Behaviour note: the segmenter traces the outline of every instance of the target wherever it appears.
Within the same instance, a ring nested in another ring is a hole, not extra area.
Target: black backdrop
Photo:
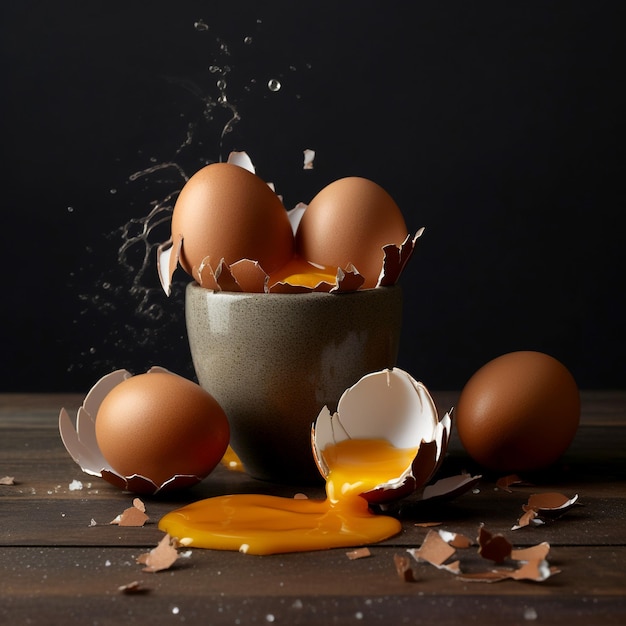
[[[310,199],[324,185],[346,174],[370,177],[387,189],[402,208],[411,231],[425,225],[426,232],[402,280],[406,301],[400,365],[433,389],[458,388],[485,361],[516,348],[544,350],[565,362],[583,388],[625,386],[623,211],[624,207],[624,2],[386,2],[124,1],[20,1],[0,3],[2,59],[2,285],[0,329],[0,391],[85,391],[104,373],[123,366],[137,373],[156,363],[193,377],[185,335],[181,295],[186,276],[178,274],[174,294],[169,300],[159,291],[154,264],[154,245],[167,236],[160,220],[184,178],[206,162],[225,158],[230,150],[247,150],[264,179],[273,181],[289,207]],[[302,169],[302,150],[317,150],[313,170]]]

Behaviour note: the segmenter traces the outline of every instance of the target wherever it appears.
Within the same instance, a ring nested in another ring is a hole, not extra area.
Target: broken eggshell
[[[318,416],[311,433],[314,458],[322,476],[328,478],[329,468],[324,457],[324,448],[347,439],[384,439],[396,447],[405,449],[415,448],[416,454],[413,460],[399,476],[391,476],[375,488],[361,495],[372,504],[382,504],[403,498],[421,490],[421,499],[440,496],[446,493],[457,493],[460,488],[464,490],[476,481],[477,477],[459,476],[456,480],[444,479],[447,483],[443,489],[430,488],[430,493],[426,492],[425,487],[438,470],[447,449],[452,423],[451,412],[447,412],[440,420],[434,401],[426,387],[398,367],[368,374],[344,392],[340,399],[335,414],[325,406]]]
[[[284,267],[275,272],[267,273],[257,259],[244,258],[228,263],[221,257],[206,255],[193,270],[192,276],[201,287],[216,291],[267,293],[299,293],[312,291],[338,293],[350,292],[362,288],[365,278],[352,263],[332,269],[332,276],[321,278],[313,283],[299,279],[297,271],[285,278]],[[395,284],[412,254],[418,240],[424,232],[423,227],[413,236],[407,235],[405,240],[399,244],[391,243],[382,247],[382,264],[375,287],[389,286]],[[161,285],[166,294],[170,295],[173,275],[177,267],[182,266],[181,261],[184,254],[184,236],[180,234],[171,238],[157,247],[157,269]],[[249,156],[244,152],[231,152],[226,163],[240,167],[255,175],[255,168]],[[288,218],[294,237],[307,207],[305,203],[300,202],[287,213]],[[310,272],[315,276],[316,268],[315,263],[308,263]],[[270,188],[274,190],[273,184],[267,183]],[[330,270],[326,267],[325,274]]]
[[[117,370],[106,375],[93,386],[86,396],[81,407],[79,407],[74,425],[66,409],[62,407],[59,417],[59,432],[65,448],[73,459],[87,475],[100,477],[120,489],[143,494],[150,494],[193,486],[203,478],[195,475],[175,475],[158,485],[147,477],[137,474],[124,476],[115,471],[102,455],[96,439],[96,417],[99,408],[106,396],[118,385],[133,375],[126,370]],[[153,366],[148,373],[160,372],[171,373],[165,368]]]

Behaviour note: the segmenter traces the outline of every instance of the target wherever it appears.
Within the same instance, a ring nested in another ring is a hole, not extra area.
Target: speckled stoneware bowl
[[[366,374],[396,365],[402,317],[402,293],[399,285],[341,294],[317,293],[289,294],[266,294],[214,292],[190,282],[186,291],[186,320],[191,353],[199,383],[215,397],[225,410],[231,426],[231,445],[249,474],[256,478],[284,483],[308,483],[321,481],[311,450],[311,427],[324,405],[334,412],[341,394]]]

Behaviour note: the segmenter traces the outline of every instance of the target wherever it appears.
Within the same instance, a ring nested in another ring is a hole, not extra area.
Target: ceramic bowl
[[[186,289],[186,322],[192,358],[199,383],[215,397],[227,414],[231,429],[231,446],[242,462],[245,469],[252,477],[282,483],[310,483],[322,480],[313,458],[311,446],[311,426],[324,406],[334,411],[343,392],[368,373],[395,366],[399,345],[402,315],[402,293],[399,285],[339,294],[323,293],[282,294],[215,292],[191,282]]]

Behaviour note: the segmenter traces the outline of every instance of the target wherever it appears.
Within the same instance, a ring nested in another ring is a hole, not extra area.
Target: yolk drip
[[[295,257],[285,265],[270,276],[270,283],[274,284],[279,282],[294,285],[298,285],[313,288],[322,282],[334,285],[337,281],[337,268],[325,267],[310,263],[298,257]]]
[[[325,500],[295,499],[266,495],[243,494],[220,496],[195,502],[165,515],[159,522],[159,528],[191,546],[212,549],[241,551],[253,554],[266,554],[305,551],[353,546],[381,541],[401,531],[401,523],[393,517],[374,514],[369,510],[367,501],[359,495],[403,473],[415,457],[416,449],[398,449],[385,440],[365,440],[351,439],[326,447],[322,453],[330,471],[327,479]]]

